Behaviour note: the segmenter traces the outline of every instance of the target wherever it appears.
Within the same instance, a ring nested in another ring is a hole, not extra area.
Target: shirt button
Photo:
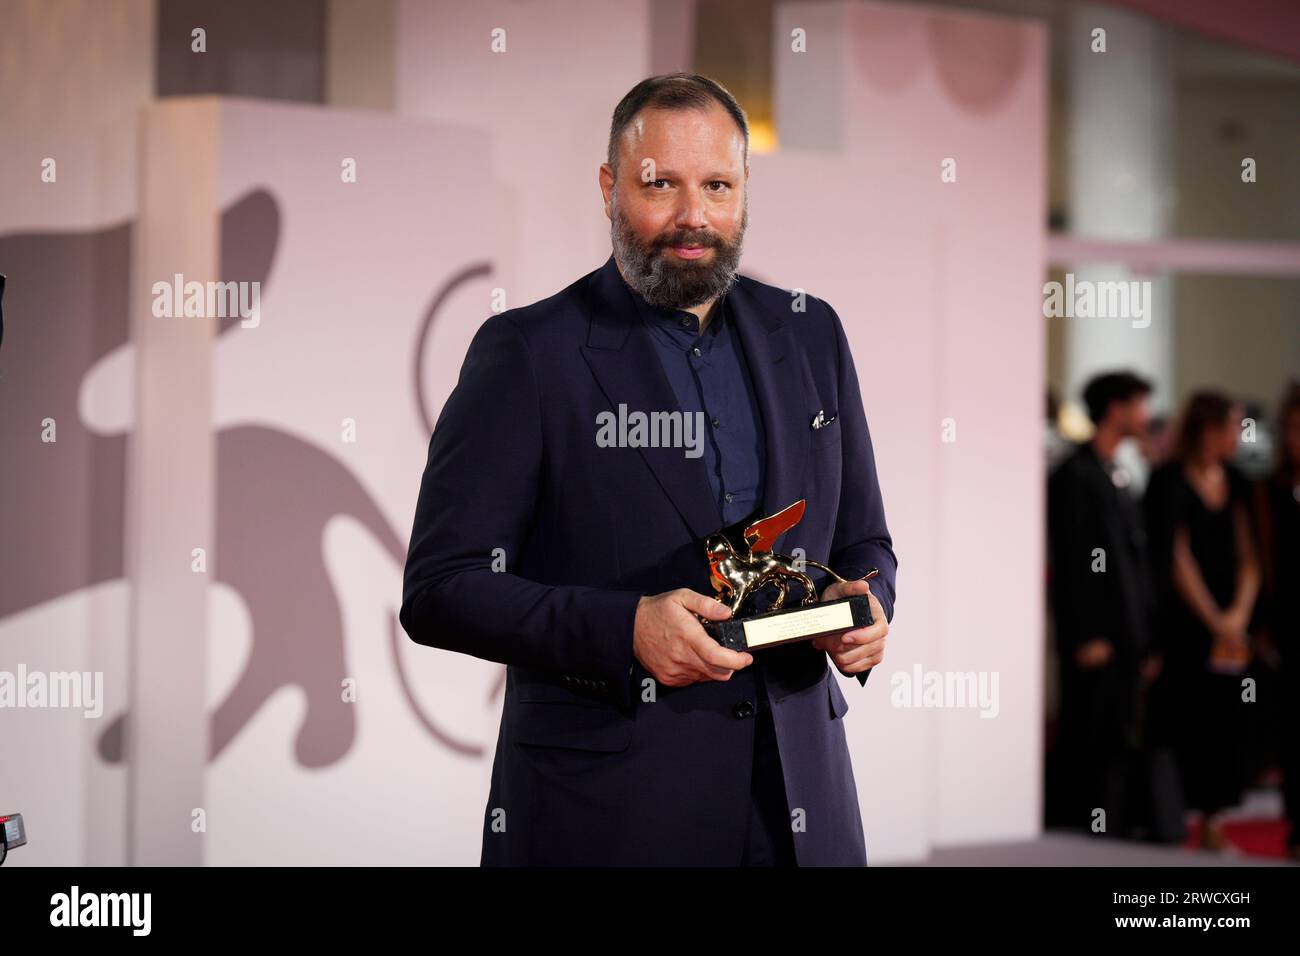
[[[698,347],[694,347],[692,350],[693,354],[698,357],[702,355],[702,350]]]
[[[733,497],[734,497],[732,493],[729,492],[725,494],[725,501],[729,503],[733,501]]]
[[[733,707],[733,713],[736,718],[741,719],[746,719],[753,716],[755,712],[755,707],[752,701],[748,700],[744,700]]]
[[[720,427],[720,419],[716,416],[711,419],[712,426],[716,427]]]

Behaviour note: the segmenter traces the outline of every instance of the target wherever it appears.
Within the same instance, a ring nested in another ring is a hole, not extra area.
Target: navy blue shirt
[[[762,420],[732,312],[738,305],[729,292],[721,297],[703,334],[699,333],[700,320],[690,311],[652,306],[629,287],[642,319],[646,323],[665,372],[684,414],[702,412],[705,426],[701,454],[725,526],[742,519],[761,503],[765,444]]]

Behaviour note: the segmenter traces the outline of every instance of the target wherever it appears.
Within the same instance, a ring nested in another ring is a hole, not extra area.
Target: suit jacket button
[[[755,707],[752,701],[748,700],[744,700],[733,707],[733,715],[739,719],[746,719],[752,717],[755,712]]]

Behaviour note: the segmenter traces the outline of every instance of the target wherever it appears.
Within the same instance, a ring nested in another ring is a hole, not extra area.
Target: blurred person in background
[[[1290,827],[1287,842],[1287,855],[1300,860],[1300,382],[1293,382],[1281,404],[1277,419],[1277,458],[1271,476],[1259,486],[1258,502],[1263,576],[1267,613],[1264,618],[1269,640],[1280,661],[1280,706],[1277,710],[1278,743],[1283,775],[1283,792],[1286,815]]]
[[[1059,422],[1060,406],[1055,391],[1049,387],[1046,398],[1045,443],[1048,472],[1054,470],[1074,448],[1074,444],[1061,431]]]
[[[1138,701],[1143,665],[1148,652],[1153,601],[1144,528],[1139,501],[1131,494],[1131,476],[1116,463],[1116,451],[1122,440],[1142,435],[1147,427],[1150,384],[1129,371],[1099,375],[1087,384],[1083,397],[1096,431],[1090,441],[1076,445],[1050,476],[1048,487],[1048,522],[1052,601],[1054,610],[1061,687],[1058,749],[1055,758],[1067,826],[1095,827],[1095,810],[1105,810],[1105,832],[1122,836],[1131,816],[1133,791],[1130,767],[1137,738]]]
[[[1141,453],[1147,464],[1149,472],[1153,472],[1170,459],[1173,453],[1172,444],[1172,431],[1169,420],[1164,415],[1158,415],[1151,418],[1143,435],[1138,440]]]
[[[1163,653],[1163,668],[1152,694],[1152,735],[1173,748],[1186,806],[1202,813],[1201,846],[1212,849],[1228,848],[1223,833],[1223,811],[1240,803],[1244,783],[1242,674],[1249,660],[1248,628],[1261,580],[1250,516],[1251,498],[1249,483],[1231,461],[1237,450],[1242,409],[1223,394],[1206,391],[1191,396],[1181,417],[1173,460],[1152,474],[1144,500],[1161,603],[1156,640]]]

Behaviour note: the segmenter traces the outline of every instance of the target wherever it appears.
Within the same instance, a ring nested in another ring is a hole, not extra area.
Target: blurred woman
[[[1258,496],[1265,586],[1268,610],[1266,617],[1274,648],[1280,658],[1281,696],[1278,742],[1283,774],[1283,793],[1290,830],[1287,842],[1288,854],[1300,860],[1300,383],[1293,383],[1281,405],[1277,419],[1278,453],[1276,467]]]
[[[1245,708],[1240,677],[1250,659],[1247,632],[1259,588],[1260,574],[1252,528],[1250,482],[1229,462],[1236,452],[1242,413],[1240,407],[1216,392],[1194,393],[1182,414],[1173,459],[1152,475],[1145,501],[1157,578],[1162,600],[1158,641],[1165,659],[1157,687],[1152,687],[1152,735],[1167,742],[1175,753],[1186,806],[1203,814],[1201,841],[1206,848],[1224,849],[1222,813],[1240,802],[1243,785]]]

